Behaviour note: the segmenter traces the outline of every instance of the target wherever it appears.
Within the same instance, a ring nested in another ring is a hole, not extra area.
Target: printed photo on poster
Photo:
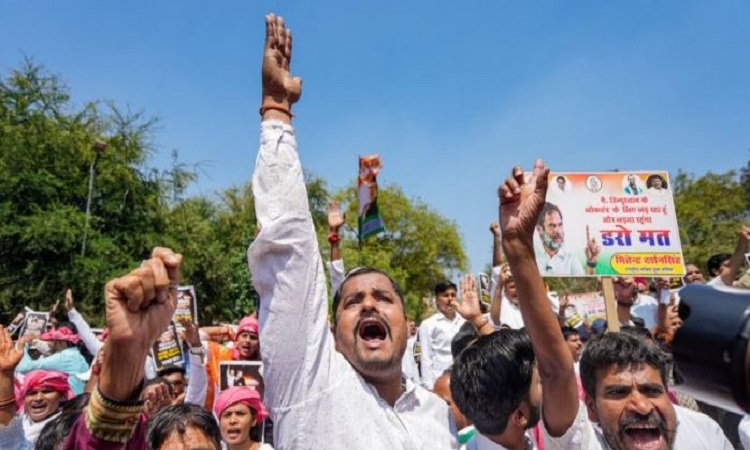
[[[478,281],[479,297],[482,302],[489,306],[491,302],[491,295],[490,288],[491,284],[490,281],[490,277],[486,273],[480,272],[477,276]]]
[[[219,369],[220,381],[220,390],[225,390],[232,387],[239,386],[246,386],[258,391],[262,399],[264,392],[264,385],[262,375],[262,362],[258,361],[225,361],[220,363]]]
[[[567,326],[577,328],[583,324],[590,325],[597,319],[606,319],[606,315],[605,302],[601,292],[585,292],[587,293],[567,294],[568,305],[565,311],[565,321]]]
[[[184,355],[182,347],[175,324],[173,321],[160,336],[154,344],[152,348],[152,352],[157,371],[169,366],[184,366]]]
[[[176,308],[173,314],[173,320],[176,324],[178,328],[181,328],[179,324],[180,320],[186,320],[194,323],[198,323],[198,318],[197,299],[194,286],[192,285],[188,285],[186,286],[179,286],[177,292],[177,297]]]
[[[636,172],[549,173],[546,202],[538,219],[534,241],[535,254],[540,273],[544,276],[562,277],[603,276],[681,276],[685,269],[675,209],[667,171],[640,171]]]
[[[21,328],[19,336],[29,335],[34,336],[38,336],[45,332],[46,330],[49,314],[44,312],[40,312],[27,310]]]

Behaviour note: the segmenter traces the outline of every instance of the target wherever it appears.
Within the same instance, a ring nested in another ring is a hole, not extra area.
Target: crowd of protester
[[[728,416],[675,391],[670,344],[682,322],[676,313],[680,294],[663,279],[615,278],[613,282],[620,332],[607,332],[607,321],[570,321],[568,295],[550,293],[539,272],[532,244],[538,217],[544,208],[548,169],[538,160],[529,179],[516,167],[500,187],[500,221],[489,226],[494,245],[489,306],[481,301],[474,276],[465,274],[457,285],[445,279],[435,284],[432,312],[417,325],[405,317],[404,292],[386,271],[363,266],[346,272],[338,245],[344,217],[335,201],[328,206],[330,291],[312,221],[292,123],[292,106],[301,96],[301,80],[290,75],[291,34],[280,17],[267,16],[263,66],[261,143],[253,179],[259,233],[248,251],[248,261],[260,299],[258,311],[230,325],[200,327],[189,321],[180,322],[186,357],[184,364],[158,368],[149,352],[174,315],[182,256],[164,248],[153,249],[152,257],[126,275],[109,281],[104,290],[107,329],[98,335],[76,307],[70,290],[60,310],[56,304],[51,316],[67,317],[37,336],[19,333],[20,314],[9,327],[0,327],[0,449],[291,449],[314,448],[369,449],[557,449],[646,448],[729,449],[747,435],[737,419],[732,428],[723,423]],[[707,283],[697,263],[687,263],[684,282],[750,289],[750,273],[741,273],[750,240],[750,228],[742,226],[734,254],[716,254],[706,262]],[[262,361],[263,390],[238,384],[221,390],[220,363],[228,361]]]

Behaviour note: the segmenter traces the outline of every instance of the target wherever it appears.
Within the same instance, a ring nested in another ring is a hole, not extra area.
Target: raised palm
[[[531,243],[538,217],[544,205],[547,187],[547,179],[549,171],[541,160],[537,160],[531,175],[527,180],[523,171],[520,167],[514,168],[512,174],[500,188],[499,192],[500,200],[500,224],[504,240],[520,239]]]
[[[0,326],[0,372],[7,372],[12,373],[20,362],[24,354],[24,346],[30,338],[29,336],[25,336],[19,339],[17,343],[13,342],[11,335],[6,328]]]
[[[337,229],[341,227],[345,222],[345,215],[341,212],[339,203],[334,200],[328,204],[327,212],[328,224],[331,229]]]
[[[286,103],[290,105],[296,102],[301,97],[301,79],[290,74],[290,65],[292,53],[292,38],[291,31],[284,26],[283,18],[270,14],[266,18],[266,37],[262,65],[262,81],[264,102],[268,97],[278,103]]]
[[[466,274],[460,281],[460,286],[461,302],[455,305],[457,312],[467,321],[471,322],[482,314],[480,304],[479,298],[477,291],[475,279],[472,274]]]

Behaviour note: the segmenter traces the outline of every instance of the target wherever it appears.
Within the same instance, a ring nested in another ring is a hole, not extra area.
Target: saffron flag
[[[380,160],[379,155],[359,157],[358,198],[358,233],[360,242],[364,239],[385,230],[384,222],[378,208],[377,199],[377,182],[376,178],[379,171],[382,167]]]

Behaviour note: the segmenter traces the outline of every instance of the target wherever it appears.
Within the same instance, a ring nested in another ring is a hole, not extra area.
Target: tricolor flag
[[[358,217],[359,239],[360,243],[367,237],[376,234],[385,230],[384,222],[378,208],[377,201],[377,175],[382,166],[378,155],[359,157],[358,198]]]

